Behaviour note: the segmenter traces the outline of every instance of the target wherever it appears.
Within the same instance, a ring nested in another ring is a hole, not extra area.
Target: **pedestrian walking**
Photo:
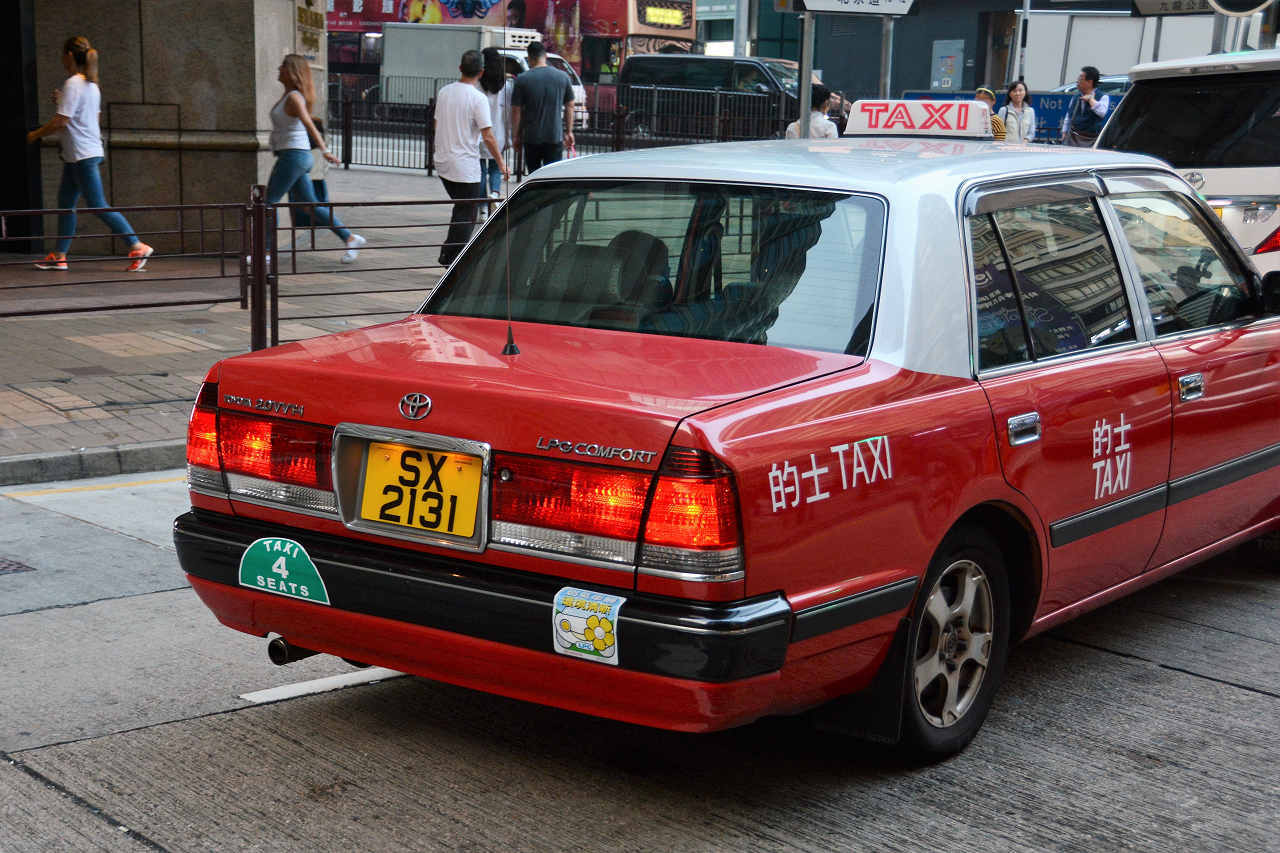
[[[837,127],[827,116],[832,94],[829,88],[820,84],[813,84],[811,91],[811,102],[812,106],[809,121],[809,138],[818,139],[829,138],[833,139],[839,136]],[[800,139],[800,120],[789,123],[785,131],[785,139]]]
[[[999,110],[999,116],[1005,126],[1006,132],[1005,140],[1009,142],[1028,143],[1034,140],[1036,129],[1036,111],[1027,103],[1028,91],[1023,81],[1015,81],[1008,87],[1006,104]]]
[[[329,202],[329,192],[327,184],[327,176],[330,166],[329,160],[324,156],[324,151],[313,141],[311,152],[313,164],[308,176],[315,199],[319,202]],[[313,229],[313,207],[293,207],[292,212],[294,226],[298,229]],[[345,250],[341,258],[341,263],[352,263],[358,258],[359,246]],[[325,137],[325,127],[322,119],[313,117],[313,122],[321,139]],[[300,200],[292,189],[289,195],[290,202],[300,202]],[[329,229],[341,238],[337,228],[331,225]],[[304,245],[309,246],[313,245],[313,238]],[[294,249],[301,248],[295,242]]]
[[[996,97],[994,91],[986,87],[979,87],[975,93],[975,100],[986,105],[988,109],[993,137],[998,141],[1005,141],[1007,134],[1005,124],[995,110]]]
[[[1093,66],[1084,66],[1077,78],[1078,93],[1071,101],[1061,129],[1061,137],[1064,144],[1076,147],[1092,147],[1104,124],[1109,108],[1109,96],[1097,92],[1096,88],[1100,77],[1099,69]]]
[[[505,57],[494,47],[486,47],[482,52],[484,67],[479,84],[489,103],[491,124],[494,136],[504,157],[511,146],[510,126],[511,96],[514,83],[505,72]],[[481,179],[490,199],[501,199],[502,173],[482,145],[480,151]]]
[[[435,112],[435,165],[447,193],[453,200],[486,198],[481,177],[479,146],[481,140],[505,180],[510,175],[493,132],[488,100],[477,85],[484,67],[481,52],[473,49],[463,52],[459,67],[460,79],[443,87],[437,94]],[[477,203],[470,201],[453,205],[449,230],[438,259],[441,265],[448,266],[469,240],[477,219]]]
[[[526,46],[530,70],[518,75],[512,93],[512,132],[514,140],[523,145],[526,169],[529,174],[545,164],[562,160],[565,148],[573,149],[575,143],[572,127],[574,111],[574,93],[569,75],[546,64],[546,49],[540,41],[533,41]]]
[[[90,208],[104,208],[109,206],[103,191],[100,169],[104,156],[99,120],[101,94],[98,85],[98,53],[84,36],[75,36],[64,42],[61,61],[69,76],[60,90],[55,91],[56,113],[49,122],[27,134],[28,145],[46,136],[58,134],[64,164],[56,202],[65,211],[58,214],[58,235],[54,250],[34,266],[42,270],[67,271],[68,267],[67,255],[76,229],[76,205],[82,194]],[[129,241],[129,272],[142,272],[154,249],[139,239],[125,217],[117,211],[96,214],[111,230]]]
[[[317,224],[333,230],[348,247],[342,261],[347,262],[355,260],[359,250],[368,241],[347,229],[327,207],[318,205],[310,175],[313,164],[312,142],[329,163],[338,164],[339,160],[330,152],[311,117],[314,95],[311,71],[305,58],[296,54],[288,54],[278,67],[278,79],[285,89],[284,95],[271,107],[269,115],[272,123],[271,146],[276,159],[267,184],[267,203],[276,204],[288,194],[290,201],[311,204],[311,215]],[[274,244],[274,232],[269,240]]]

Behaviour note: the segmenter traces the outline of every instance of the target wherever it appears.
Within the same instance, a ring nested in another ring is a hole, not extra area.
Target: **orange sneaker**
[[[143,270],[149,257],[154,253],[153,247],[139,241],[130,251],[128,256],[133,260],[127,268],[126,272],[138,272]]]
[[[65,254],[59,254],[51,252],[41,261],[35,262],[34,267],[41,270],[60,271],[66,271],[69,269]]]

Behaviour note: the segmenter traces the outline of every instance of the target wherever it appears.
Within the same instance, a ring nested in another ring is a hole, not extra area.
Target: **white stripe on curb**
[[[331,691],[362,684],[403,677],[406,673],[379,667],[371,667],[360,671],[333,676],[241,694],[239,698],[254,703],[260,703],[284,700],[300,696]]]

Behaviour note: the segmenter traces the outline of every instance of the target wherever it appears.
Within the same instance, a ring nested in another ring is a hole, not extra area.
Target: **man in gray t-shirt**
[[[566,73],[546,65],[546,50],[541,42],[533,41],[527,47],[530,70],[521,74],[516,78],[512,94],[512,137],[523,145],[526,171],[530,173],[544,164],[561,160],[565,146],[574,147],[572,124],[574,112],[574,95],[571,80]]]

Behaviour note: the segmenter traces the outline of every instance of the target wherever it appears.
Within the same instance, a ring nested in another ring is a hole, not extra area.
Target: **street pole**
[[[801,41],[799,124],[799,137],[803,139],[810,137],[809,118],[812,101],[812,80],[814,37],[814,13],[805,10],[800,17],[802,30]]]
[[[891,98],[891,84],[893,51],[894,17],[886,14],[882,19],[881,72],[881,76],[879,88],[879,97],[886,99]]]
[[[1025,59],[1031,0],[1024,0],[1022,13],[1019,22],[1016,46],[1015,79],[1025,82]]]
[[[747,56],[748,25],[750,0],[737,0],[735,8],[734,25],[734,56]]]
[[[1216,12],[1214,14],[1210,54],[1216,54],[1224,52],[1225,46],[1226,24],[1227,16]]]

